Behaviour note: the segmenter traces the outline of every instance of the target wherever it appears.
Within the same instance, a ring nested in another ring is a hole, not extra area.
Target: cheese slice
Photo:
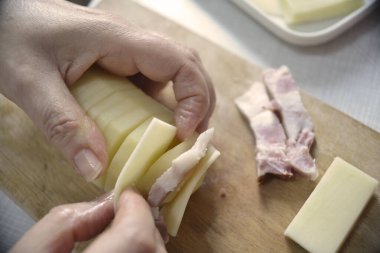
[[[296,242],[310,252],[317,253],[324,253],[337,252],[346,237],[357,219],[377,187],[378,181],[358,169],[352,165],[337,157],[334,160],[323,177],[286,230],[284,234]]]
[[[364,0],[283,0],[283,12],[286,20],[289,24],[293,24],[321,20],[335,17],[347,14],[360,7],[364,4]]]

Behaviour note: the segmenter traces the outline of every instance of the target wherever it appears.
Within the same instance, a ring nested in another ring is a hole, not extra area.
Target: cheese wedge
[[[189,180],[185,184],[174,199],[174,200],[167,204],[162,207],[161,212],[164,218],[165,224],[167,225],[167,229],[168,233],[172,236],[176,236],[180,225],[188,202],[192,194],[197,187],[199,187],[200,183],[204,176],[207,170],[210,166],[219,156],[221,153],[211,146],[210,146],[205,156],[198,164],[194,170]]]
[[[148,168],[165,152],[175,137],[176,129],[177,128],[158,119],[153,118],[146,130],[121,171],[116,183],[114,192],[115,194],[115,202],[116,204],[122,191],[127,187],[136,185],[137,183],[145,173]]]
[[[364,4],[364,0],[283,0],[283,11],[286,22],[290,24],[294,24],[313,21],[321,20],[335,17],[347,14],[360,7]]]
[[[346,162],[340,158],[335,158],[323,177],[286,230],[284,234],[296,242],[310,252],[317,253],[328,253],[337,252],[346,237],[357,219],[377,187],[378,181]]]

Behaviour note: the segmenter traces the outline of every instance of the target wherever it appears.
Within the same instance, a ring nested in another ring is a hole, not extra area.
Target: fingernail
[[[87,181],[91,181],[97,178],[97,177],[101,172],[102,168],[102,164],[100,162],[91,150],[87,149],[84,149],[79,152],[74,158],[74,162],[76,167],[79,172]]]

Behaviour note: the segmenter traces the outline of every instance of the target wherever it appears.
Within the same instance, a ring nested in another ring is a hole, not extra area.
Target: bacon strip
[[[165,198],[171,192],[175,190],[177,186],[181,183],[186,176],[197,163],[206,155],[207,147],[213,136],[214,131],[213,127],[200,134],[195,143],[189,150],[183,153],[178,157],[172,161],[172,166],[161,175],[152,186],[149,192],[148,198],[148,202],[151,207],[158,207]]]
[[[255,136],[257,151],[256,149],[257,172],[260,181],[267,173],[278,175],[284,177],[288,177],[292,176],[291,168],[286,160],[286,136],[283,128],[275,114],[270,110],[266,109],[271,105],[267,92],[263,83],[255,82],[246,93],[245,93],[234,101],[240,110],[248,120],[251,128]]]
[[[314,161],[309,152],[315,137],[313,129],[312,121],[303,105],[298,88],[293,79],[287,67],[284,66],[276,70],[270,69],[264,71],[264,84],[255,82],[246,93],[236,99],[235,102],[242,113],[248,120],[256,140],[256,156],[258,175],[259,180],[268,173],[287,177],[291,177],[293,169],[304,176],[312,180],[317,179],[318,173]],[[276,115],[273,111],[279,111],[281,115],[282,125]],[[267,93],[266,86],[273,99],[272,101]]]
[[[287,146],[287,157],[289,162],[297,172],[314,181],[318,176],[318,171],[314,161],[309,152],[315,137],[313,130],[313,125],[311,119],[306,110],[302,102],[299,90],[289,70],[286,66],[283,66],[278,69],[267,69],[263,74],[265,83],[271,95],[275,100],[280,108],[279,112],[281,113],[283,125],[286,131],[288,137]]]

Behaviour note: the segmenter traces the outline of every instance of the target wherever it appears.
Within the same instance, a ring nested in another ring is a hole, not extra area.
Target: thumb
[[[17,93],[10,94],[10,99],[20,106],[43,132],[47,137],[66,157],[74,166],[79,173],[88,181],[96,179],[107,165],[107,153],[104,138],[94,122],[87,116],[83,110],[77,103],[75,99],[71,94],[60,75],[47,75],[24,82],[18,83]],[[37,82],[32,80],[38,79]]]

